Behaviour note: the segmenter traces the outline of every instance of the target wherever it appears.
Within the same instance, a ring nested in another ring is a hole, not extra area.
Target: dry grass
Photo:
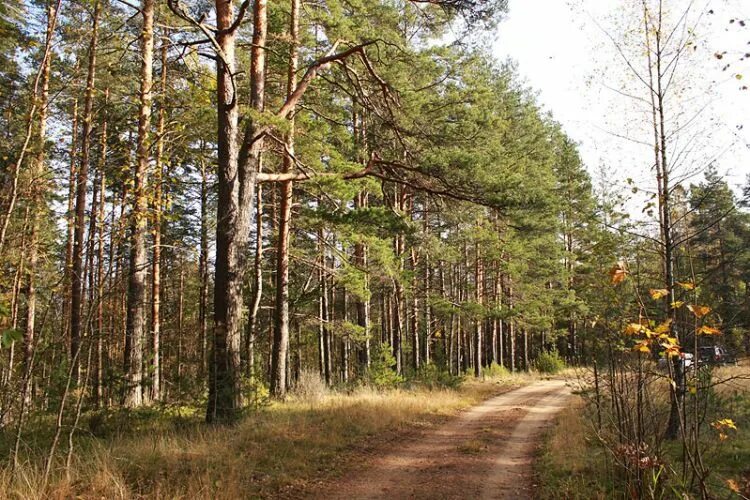
[[[70,471],[55,470],[46,489],[42,487],[41,461],[38,456],[19,466],[12,475],[7,469],[0,474],[0,488],[3,498],[35,499],[40,498],[242,498],[287,495],[311,481],[335,474],[355,452],[417,425],[425,425],[442,419],[493,395],[528,382],[529,376],[514,376],[482,382],[467,381],[457,390],[430,390],[418,388],[380,392],[363,388],[348,394],[330,392],[308,391],[284,403],[278,403],[249,415],[233,427],[211,427],[194,422],[171,427],[161,422],[136,422],[137,432],[125,432],[103,438],[81,435]]]
[[[610,458],[597,442],[592,428],[593,416],[587,415],[584,401],[580,398],[575,405],[560,412],[555,425],[548,432],[537,465],[538,488],[537,497],[542,498],[588,499],[593,498],[624,498],[625,494],[618,491]],[[727,487],[727,480],[731,480],[742,489],[744,495],[750,498],[750,359],[743,359],[739,366],[716,367],[712,375],[712,382],[716,384],[707,415],[708,422],[721,418],[732,418],[738,426],[738,431],[729,433],[729,438],[724,441],[718,440],[718,434],[708,426],[702,434],[704,453],[704,462],[712,472],[709,480],[711,491],[727,498],[735,498]],[[681,457],[681,446],[676,443],[665,443],[667,457],[673,464],[678,464]],[[585,386],[587,381],[581,372],[568,374]],[[667,408],[667,397],[657,397],[656,406]]]
[[[602,450],[592,445],[589,440],[591,433],[584,415],[584,402],[577,397],[570,406],[559,413],[553,426],[547,433],[536,467],[538,486],[536,496],[540,498],[583,499],[609,498],[607,459]]]

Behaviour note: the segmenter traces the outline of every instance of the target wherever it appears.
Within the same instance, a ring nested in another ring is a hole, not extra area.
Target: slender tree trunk
[[[77,189],[76,185],[77,179],[77,170],[78,116],[78,99],[75,97],[73,105],[73,113],[71,129],[71,145],[69,154],[70,158],[68,194],[66,218],[67,232],[65,262],[63,281],[66,299],[70,298],[69,294],[72,289],[72,269],[74,238],[75,204]],[[70,341],[71,314],[70,300],[63,300],[63,317],[65,336],[66,342]]]
[[[286,366],[289,344],[289,258],[290,236],[293,196],[293,185],[291,181],[283,181],[281,185],[277,249],[276,298],[275,323],[271,377],[271,391],[276,398],[283,398],[287,392]],[[299,23],[300,0],[291,0],[289,34],[290,51],[289,56],[287,82],[287,99],[296,89],[297,82]],[[285,137],[285,152],[283,156],[282,173],[287,173],[292,171],[294,167],[294,118],[293,113],[289,120],[289,127]]]
[[[420,355],[421,351],[420,344],[418,319],[419,315],[418,290],[417,274],[418,264],[418,259],[416,249],[412,246],[411,253],[412,271],[414,278],[412,282],[413,290],[413,294],[411,302],[410,327],[412,340],[412,362],[415,372],[420,369]]]
[[[148,197],[149,143],[152,103],[153,67],[153,44],[154,0],[142,0],[141,9],[143,24],[141,35],[141,71],[140,102],[136,159],[134,174],[133,206],[131,216],[131,258],[128,285],[128,297],[126,334],[130,339],[130,353],[126,376],[127,381],[125,405],[129,407],[137,407],[144,403],[143,377],[144,338],[146,329],[147,275],[148,268],[146,246],[148,205]]]
[[[202,157],[200,161],[201,177],[200,208],[200,236],[199,271],[200,284],[199,295],[199,345],[200,353],[199,357],[200,363],[199,372],[200,376],[205,376],[206,370],[207,333],[208,321],[208,305],[209,283],[208,260],[208,175],[204,159]]]
[[[92,390],[96,407],[101,406],[103,394],[103,347],[104,325],[104,231],[105,205],[107,145],[107,117],[105,112],[101,125],[100,148],[100,158],[97,170],[97,181],[98,185],[95,191],[98,195],[96,202],[97,211],[92,220],[90,240],[93,255],[93,235],[96,234],[96,252],[97,262],[95,272],[92,264],[92,272],[96,274],[92,284],[92,291],[94,291],[94,302],[96,306],[95,321],[95,358]],[[109,95],[108,87],[105,91],[105,109],[107,104]]]
[[[330,356],[330,332],[329,328],[328,277],[326,271],[327,261],[326,257],[325,236],[324,231],[321,227],[318,232],[319,260],[320,264],[319,269],[319,295],[320,337],[320,358],[322,365],[322,373],[327,385],[331,385],[332,379]]]
[[[508,322],[509,349],[510,367],[511,372],[516,372],[516,339],[515,322],[513,318],[510,318]],[[509,277],[508,280],[508,306],[511,311],[514,306],[513,286]]]
[[[163,164],[167,85],[167,58],[169,41],[165,38],[161,44],[161,72],[160,104],[158,117],[153,186],[153,240],[152,273],[151,333],[151,370],[152,374],[151,399],[157,401],[161,399],[161,311],[161,248],[163,197]]]
[[[246,327],[245,344],[246,368],[246,376],[252,378],[255,374],[255,344],[257,337],[257,330],[258,316],[263,290],[263,268],[262,264],[263,252],[263,240],[264,236],[263,225],[263,213],[262,184],[259,184],[256,189],[256,242],[254,256],[254,265],[253,282],[251,298],[249,306],[249,315]]]
[[[371,300],[369,295],[363,298],[357,297],[356,303],[357,319],[357,323],[363,330],[365,336],[362,349],[361,348],[359,363],[365,370],[370,367],[371,359],[370,333],[371,313]],[[357,241],[354,248],[355,261],[364,274],[364,285],[368,295],[370,290],[370,281],[368,269],[368,250],[366,244]],[[366,208],[368,204],[368,194],[362,190],[355,198],[355,209],[359,209]]]
[[[29,249],[29,263],[27,281],[27,292],[26,327],[24,335],[24,378],[25,386],[23,392],[26,407],[30,404],[32,391],[30,389],[32,363],[35,342],[36,298],[35,280],[37,271],[39,251],[39,227],[46,202],[45,198],[48,188],[47,172],[45,165],[45,154],[51,56],[51,52],[48,48],[40,70],[41,76],[41,87],[38,98],[39,113],[37,154],[33,164],[30,195],[32,207],[31,222],[31,231]],[[47,25],[45,47],[51,47],[57,16],[57,7],[55,3],[49,3],[47,7]]]
[[[84,282],[83,263],[86,197],[90,150],[90,143],[96,67],[96,53],[97,47],[100,10],[100,1],[96,0],[94,6],[92,31],[89,46],[88,68],[85,97],[82,139],[81,159],[77,174],[74,231],[74,242],[72,260],[71,287],[71,342],[72,384],[76,386],[79,376],[79,358],[78,354],[83,326],[82,321],[83,290]]]
[[[479,244],[475,243],[475,295],[476,301],[479,307],[483,307],[484,297],[484,271],[482,257],[479,248]],[[475,377],[480,377],[482,373],[483,325],[484,320],[481,316],[475,322],[474,355],[474,373]]]

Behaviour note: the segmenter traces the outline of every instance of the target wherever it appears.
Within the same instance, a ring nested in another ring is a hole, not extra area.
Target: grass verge
[[[554,424],[545,434],[535,468],[537,487],[535,497],[549,499],[593,499],[628,498],[618,481],[610,455],[598,442],[592,427],[593,419],[588,413],[583,400],[579,398],[568,408],[559,413]],[[747,359],[740,366],[722,367],[714,371],[714,382],[727,381],[716,386],[716,407],[711,409],[707,418],[708,422],[721,418],[732,418],[738,429],[727,433],[728,437],[724,440],[719,439],[718,434],[710,426],[704,431],[702,441],[704,445],[703,460],[711,472],[708,482],[711,491],[720,498],[750,498],[750,372]],[[669,463],[678,464],[683,450],[678,442],[665,445],[666,457]]]
[[[468,380],[455,389],[414,387],[407,390],[380,391],[361,389],[349,393],[329,392],[313,397],[296,397],[250,414],[234,427],[213,427],[202,424],[197,411],[184,410],[170,413],[152,411],[107,416],[103,424],[101,415],[84,417],[78,437],[70,468],[56,467],[46,488],[42,486],[45,429],[27,439],[25,458],[12,473],[8,467],[0,473],[0,487],[4,498],[233,498],[251,498],[289,495],[316,481],[335,476],[355,453],[420,425],[430,425],[491,396],[528,383],[531,376],[515,375],[478,381]],[[58,460],[61,466],[65,459],[63,449]]]

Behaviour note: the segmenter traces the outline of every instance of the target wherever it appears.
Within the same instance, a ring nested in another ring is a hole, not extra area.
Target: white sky
[[[563,126],[568,135],[580,142],[582,155],[596,182],[600,182],[599,165],[605,165],[610,173],[605,182],[626,188],[625,179],[630,177],[646,189],[655,183],[649,171],[653,153],[651,148],[615,136],[623,135],[648,141],[647,116],[634,111],[634,101],[617,94],[613,89],[631,91],[637,88],[614,47],[603,30],[610,32],[616,39],[623,28],[626,6],[634,0],[509,0],[509,14],[499,27],[493,50],[499,60],[510,58],[518,63],[518,71],[527,84],[539,92],[538,100]],[[750,58],[740,61],[745,52],[750,52],[750,0],[695,0],[694,8],[698,46],[685,65],[684,79],[688,104],[679,103],[680,110],[692,116],[691,110],[705,108],[691,126],[697,146],[682,168],[687,183],[701,180],[700,172],[711,157],[715,158],[717,167],[735,189],[744,184],[750,169],[750,90],[739,90],[742,85],[750,85]],[[664,0],[664,5],[676,10],[691,0]],[[729,52],[720,61],[713,54],[725,51]],[[647,91],[635,90],[648,98]],[[741,27],[738,20],[743,20],[747,27]],[[732,66],[721,71],[728,61]]]

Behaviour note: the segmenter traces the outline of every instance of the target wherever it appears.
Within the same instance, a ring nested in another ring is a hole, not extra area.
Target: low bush
[[[386,342],[375,346],[372,361],[368,371],[368,383],[373,386],[379,389],[393,388],[404,382],[404,378],[397,374],[393,368],[396,364],[396,360],[390,347]]]
[[[452,375],[446,370],[440,369],[436,364],[427,364],[419,368],[414,380],[417,385],[430,389],[436,389],[449,388],[454,389],[459,387],[462,381],[462,377]]]
[[[535,363],[535,367],[538,372],[548,374],[556,374],[563,370],[566,366],[565,362],[556,351],[551,351],[547,352],[544,352],[540,354]]]
[[[482,374],[484,378],[505,378],[510,376],[511,372],[505,367],[494,362],[489,366],[482,368]]]
[[[300,372],[299,377],[291,391],[292,397],[301,401],[312,404],[318,402],[324,398],[329,392],[328,388],[322,379],[318,371],[306,369]]]

